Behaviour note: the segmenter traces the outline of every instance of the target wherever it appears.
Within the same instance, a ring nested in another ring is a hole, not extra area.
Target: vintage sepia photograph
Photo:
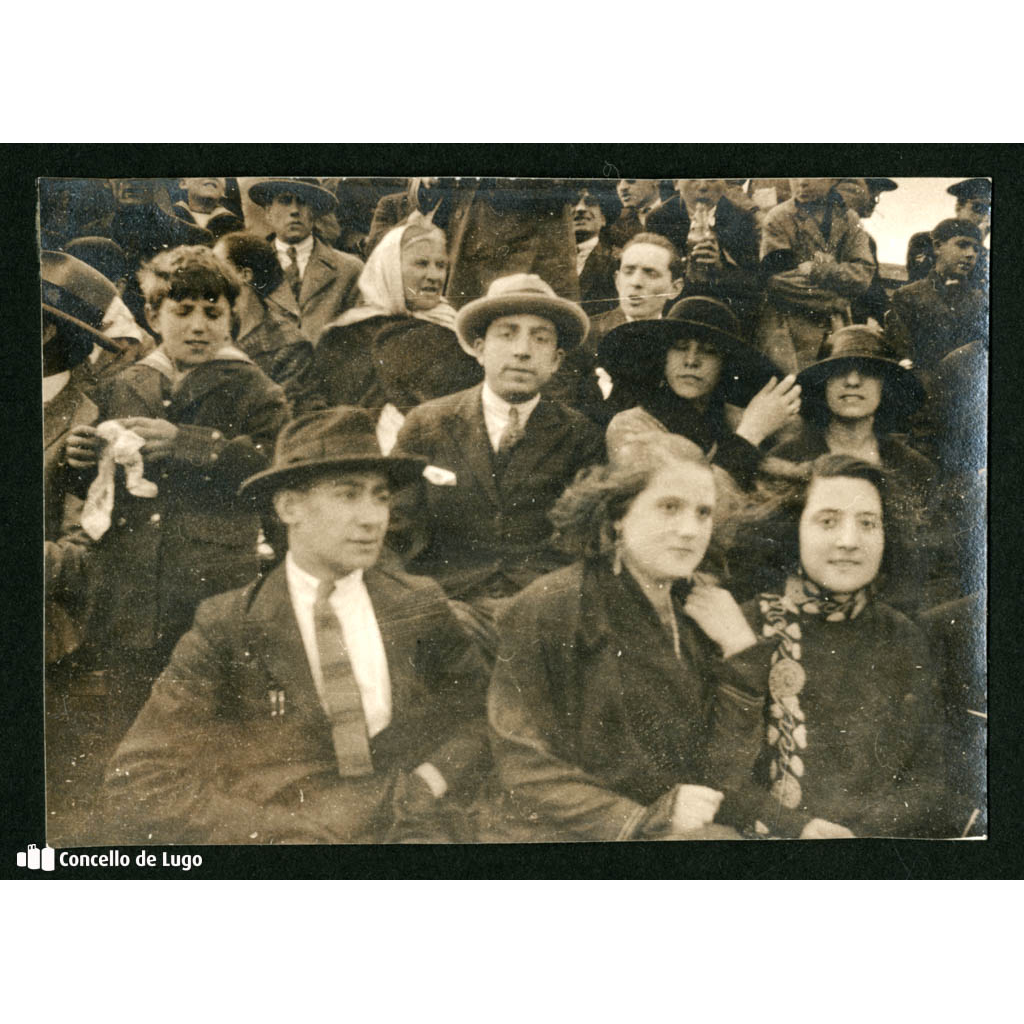
[[[470,844],[875,838],[983,839],[988,835],[986,638],[987,454],[991,177],[622,178],[610,167],[603,177],[285,177],[39,178],[37,219],[42,343],[45,681],[45,844],[53,850],[113,846],[200,847],[350,844]]]

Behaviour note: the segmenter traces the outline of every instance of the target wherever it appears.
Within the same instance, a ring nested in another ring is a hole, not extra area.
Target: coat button
[[[164,399],[162,403],[165,407],[169,407],[171,404],[171,400],[169,399]]]
[[[149,522],[155,524],[159,524],[161,517],[160,513],[155,513],[151,515]]]
[[[127,525],[127,519],[123,516],[118,518],[117,523],[118,527],[123,527]]]
[[[221,439],[223,435],[218,430],[214,430],[211,436],[214,441],[217,441]]]

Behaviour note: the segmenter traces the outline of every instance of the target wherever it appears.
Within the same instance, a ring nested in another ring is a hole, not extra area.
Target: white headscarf
[[[406,220],[386,233],[370,255],[360,275],[358,283],[362,301],[360,305],[346,311],[327,327],[345,326],[377,316],[407,316],[429,321],[454,330],[455,310],[443,297],[434,308],[423,311],[412,311],[407,307],[403,283],[401,262],[402,240],[406,231],[413,226],[432,227],[428,218],[414,211]]]

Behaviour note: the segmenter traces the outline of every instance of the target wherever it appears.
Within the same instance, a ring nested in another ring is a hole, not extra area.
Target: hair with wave
[[[608,464],[582,470],[550,511],[549,516],[555,528],[555,541],[561,549],[575,557],[590,559],[609,555],[614,547],[614,524],[625,516],[635,498],[645,490],[659,470],[665,467],[685,463],[712,468],[699,447],[680,435],[652,432],[623,446]]]
[[[149,313],[155,313],[167,297],[177,301],[188,299],[202,299],[215,300],[223,295],[233,307],[241,289],[241,283],[234,269],[216,258],[207,246],[180,246],[159,253],[143,264],[138,273],[138,279]]]
[[[284,274],[272,243],[266,239],[250,232],[239,231],[225,234],[218,240],[218,244],[224,244],[229,262],[236,267],[246,268],[252,271],[252,288],[260,297],[266,297],[284,280]]]

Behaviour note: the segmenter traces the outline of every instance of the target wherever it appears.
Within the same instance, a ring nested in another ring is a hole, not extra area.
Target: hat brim
[[[60,321],[65,328],[71,328],[89,341],[89,351],[91,351],[91,345],[96,344],[110,352],[117,353],[121,351],[119,346],[100,332],[85,322],[62,311],[51,305],[44,302],[40,304],[43,312]]]
[[[807,398],[821,390],[821,400],[824,400],[824,387],[830,377],[853,365],[868,366],[900,392],[900,397],[887,399],[883,396],[884,401],[897,401],[904,412],[910,416],[918,410],[925,401],[926,393],[924,387],[911,370],[892,360],[864,355],[841,355],[822,360],[807,367],[797,375],[797,382],[803,390],[805,400],[802,412],[807,405]]]
[[[738,337],[709,325],[689,320],[663,318],[659,320],[638,320],[621,325],[608,333],[599,345],[598,364],[616,381],[623,383],[634,393],[648,391],[659,387],[664,376],[664,359],[676,340],[687,337],[693,337],[713,345],[724,363],[718,386],[729,404],[744,406],[774,376],[779,376],[779,372],[768,358],[748,345]]]
[[[288,193],[299,196],[320,213],[332,212],[337,206],[336,198],[326,188],[288,179],[271,179],[253,184],[249,190],[249,197],[253,202],[262,207],[269,205],[275,194]]]
[[[289,466],[267,469],[244,480],[237,491],[240,496],[266,497],[269,493],[289,486],[308,476],[330,469],[368,471],[379,471],[386,475],[395,486],[403,486],[420,478],[427,463],[425,459],[413,456],[383,456],[379,457],[362,457],[311,459]]]
[[[475,356],[474,341],[485,336],[489,323],[500,317],[521,314],[530,314],[549,319],[554,323],[558,336],[558,348],[565,349],[575,347],[583,340],[589,328],[589,318],[577,304],[565,299],[537,294],[513,293],[505,296],[483,297],[471,302],[461,309],[456,318],[455,329],[460,346],[469,354]]]

